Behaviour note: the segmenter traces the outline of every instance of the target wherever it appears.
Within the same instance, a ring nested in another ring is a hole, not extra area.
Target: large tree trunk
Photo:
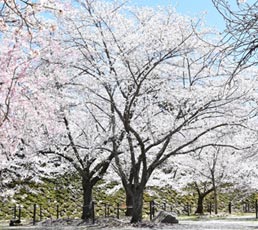
[[[142,216],[143,200],[143,190],[141,189],[136,189],[138,190],[134,190],[133,195],[133,203],[132,216],[131,223],[137,223],[142,221]]]
[[[126,211],[125,215],[128,216],[132,216],[133,210],[133,196],[130,192],[126,191]]]
[[[197,214],[204,214],[203,203],[205,197],[215,189],[213,188],[210,189],[204,192],[201,192],[200,189],[197,189],[198,193],[198,197],[197,208],[195,212]]]
[[[88,220],[92,218],[93,211],[92,198],[92,191],[93,187],[90,182],[89,180],[82,179],[83,193],[83,205],[82,219],[87,221]]]
[[[200,215],[204,214],[203,201],[205,196],[203,195],[205,194],[198,194],[198,197],[197,208],[195,212],[197,214],[202,214]]]

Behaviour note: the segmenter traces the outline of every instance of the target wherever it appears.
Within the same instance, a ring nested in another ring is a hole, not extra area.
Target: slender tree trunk
[[[218,202],[217,189],[215,185],[214,188],[214,210],[215,214],[218,214]]]
[[[198,197],[197,208],[195,212],[197,214],[202,214],[200,215],[204,214],[203,204],[204,196],[205,198],[204,194],[198,194]]]
[[[143,200],[143,189],[136,189],[138,190],[134,190],[133,195],[133,203],[132,216],[131,223],[138,223],[142,221],[142,216]]]
[[[215,178],[214,170],[211,171],[212,177],[212,182],[214,193],[214,210],[215,214],[218,214],[218,201],[217,190]]]
[[[83,193],[83,205],[82,219],[87,221],[88,220],[91,218],[92,218],[92,193],[93,187],[90,182],[89,180],[82,179]]]

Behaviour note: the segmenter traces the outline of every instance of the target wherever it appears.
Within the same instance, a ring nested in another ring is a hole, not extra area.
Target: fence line
[[[143,208],[146,214],[148,214],[151,221],[154,218],[156,213],[162,210],[167,211],[174,212],[179,215],[183,214],[190,216],[192,213],[193,206],[189,203],[180,205],[176,204],[170,204],[165,202],[161,203],[155,202],[155,200],[152,200],[148,203],[144,202]],[[106,217],[104,218],[113,217],[118,219],[124,217],[127,209],[133,207],[128,207],[124,206],[119,203],[113,204],[98,202],[100,203],[92,202],[92,212],[91,217],[93,225],[97,217]],[[28,212],[32,214],[32,222],[34,226],[38,221],[42,221],[46,217],[51,218],[51,220],[53,215],[58,219],[65,216],[70,219],[69,211],[69,207],[65,206],[65,208],[61,205],[57,203],[55,206],[55,213],[51,212],[48,210],[42,208],[42,205],[33,204],[32,211]],[[10,220],[10,226],[21,222],[22,212],[23,210],[21,205],[15,205],[12,209],[12,213],[13,219]],[[251,206],[249,201],[249,203],[243,203],[243,211],[246,212],[255,213],[256,220],[258,217],[258,201],[256,200]],[[234,204],[230,201],[227,208],[229,214],[232,214],[234,210]],[[77,207],[76,211],[78,212],[76,213],[74,211],[73,215],[78,217],[83,209],[83,207]],[[207,211],[212,215],[212,204],[210,201]],[[80,212],[77,211],[79,208]]]

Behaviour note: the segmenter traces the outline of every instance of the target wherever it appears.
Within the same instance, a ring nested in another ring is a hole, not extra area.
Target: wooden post
[[[153,199],[152,206],[152,214],[154,218],[155,216],[155,201]]]
[[[229,214],[233,213],[232,212],[232,203],[230,201],[228,206]]]
[[[16,204],[13,209],[13,214],[15,220],[17,216],[16,214],[17,214]]]
[[[21,206],[19,206],[18,211],[18,220],[21,221]]]
[[[41,205],[39,206],[40,210],[40,220],[41,222],[43,218],[42,211],[42,206]]]
[[[34,204],[33,207],[33,225],[37,224],[36,223],[36,204]]]
[[[150,222],[152,219],[152,201],[150,201],[149,204],[149,210]]]
[[[189,217],[190,215],[190,205],[191,204],[187,203],[187,213]]]
[[[59,205],[57,203],[56,210],[56,216],[58,220],[59,218]]]
[[[107,210],[107,217],[111,216],[110,215],[110,205],[108,203]]]
[[[119,214],[120,209],[120,206],[118,202],[117,204],[117,219],[119,219],[120,215],[119,216],[120,212]]]
[[[106,203],[104,204],[105,210],[104,208],[105,219],[107,216],[107,204]]]
[[[155,215],[155,203],[153,199],[151,202],[150,200],[150,219],[152,220]]]
[[[166,211],[166,203],[164,201],[163,206],[163,210]]]

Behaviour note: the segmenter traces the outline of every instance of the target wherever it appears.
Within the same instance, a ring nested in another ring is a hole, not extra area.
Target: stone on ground
[[[179,222],[176,218],[176,214],[172,212],[162,211],[161,210],[153,220],[153,222],[158,223],[174,224],[177,224]]]

